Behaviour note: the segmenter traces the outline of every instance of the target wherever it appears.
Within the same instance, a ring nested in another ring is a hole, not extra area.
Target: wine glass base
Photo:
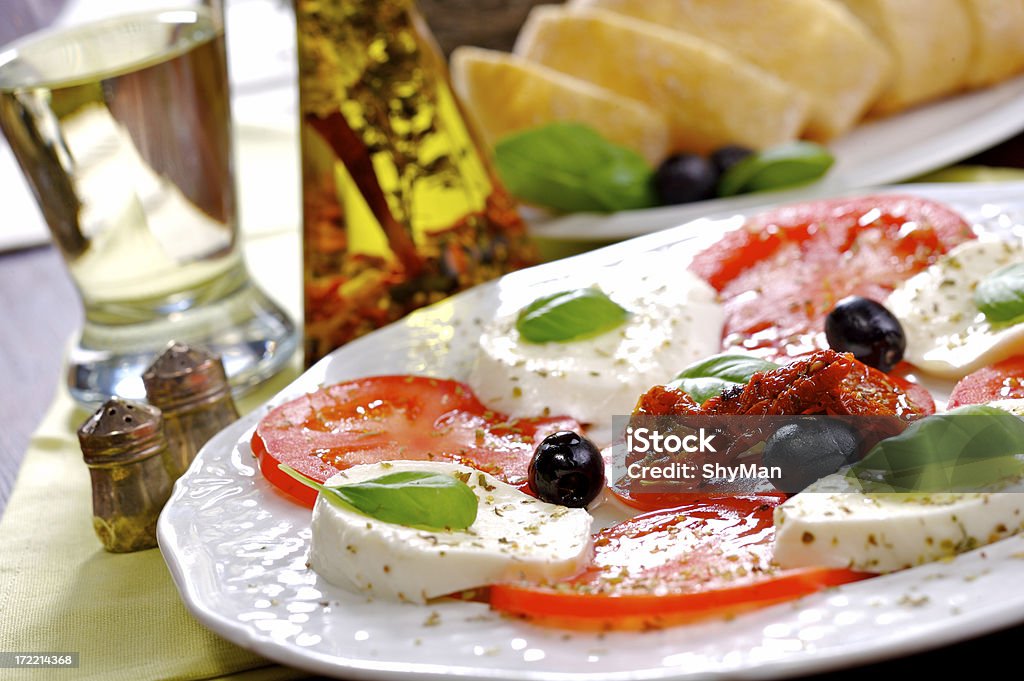
[[[235,398],[245,394],[284,367],[299,345],[299,332],[286,313],[250,281],[225,298],[144,323],[127,325],[102,325],[86,320],[79,338],[69,350],[67,358],[67,382],[70,393],[76,402],[89,409],[95,408],[112,396],[135,400],[146,400],[141,375],[172,340],[200,345],[221,358]]]

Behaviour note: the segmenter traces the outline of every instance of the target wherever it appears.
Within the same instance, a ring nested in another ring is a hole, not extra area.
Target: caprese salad
[[[908,196],[872,196],[851,200],[810,202],[762,213],[686,263],[632,262],[606,269],[586,287],[546,292],[511,314],[497,317],[483,331],[469,382],[419,376],[375,376],[333,385],[278,406],[263,417],[251,443],[266,480],[313,511],[309,566],[330,583],[370,597],[420,603],[443,597],[486,599],[495,610],[545,625],[585,629],[644,629],[739,613],[845,583],[953,556],[1024,530],[1024,343],[1024,243],[977,236],[960,216],[940,204]],[[711,483],[699,490],[648,490],[613,464],[611,416],[675,418],[685,429],[715,417],[787,418],[781,427],[724,427],[715,432],[732,437],[727,454],[738,461],[754,453],[763,470],[787,470],[785,485],[766,476],[741,489]],[[960,379],[941,410],[919,378]],[[867,432],[849,423],[869,417]]]

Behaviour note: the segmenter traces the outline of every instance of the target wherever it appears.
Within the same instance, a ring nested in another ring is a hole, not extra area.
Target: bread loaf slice
[[[973,42],[974,48],[967,76],[967,86],[972,87],[983,87],[997,83],[1024,71],[1024,0],[963,0],[971,21],[974,37]]]
[[[538,6],[532,10],[518,36],[514,52],[525,58],[640,101],[668,115],[673,151],[708,152],[727,143],[763,148],[795,139],[804,127],[807,114],[807,97],[766,71],[738,57],[710,41],[604,10],[567,8],[558,6]]]
[[[970,18],[962,0],[840,0],[862,20],[889,49],[894,59],[894,76],[873,107],[875,112],[882,114],[893,113],[924,102],[960,91],[966,86],[973,48],[973,32]]]
[[[571,0],[569,7],[605,9],[674,29],[711,41],[777,76],[809,97],[809,115],[806,136],[824,141],[839,136],[855,125],[887,83],[892,67],[888,50],[864,24],[843,7],[829,0],[646,0]]]
[[[556,121],[574,121],[589,125],[610,141],[634,150],[655,165],[667,156],[669,145],[669,127],[665,115],[638,101],[511,54],[473,47],[462,46],[453,50],[450,60],[454,88],[469,109],[488,143],[492,145],[506,135]]]

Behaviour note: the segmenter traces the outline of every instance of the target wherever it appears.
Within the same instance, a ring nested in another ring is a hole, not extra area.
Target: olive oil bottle
[[[298,33],[303,187],[305,326],[307,364],[364,333],[398,319],[416,308],[535,261],[524,224],[498,180],[451,91],[445,63],[412,0],[295,0]]]

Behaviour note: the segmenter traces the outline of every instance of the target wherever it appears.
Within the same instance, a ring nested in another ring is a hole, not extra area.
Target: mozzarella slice
[[[975,370],[1024,351],[1024,324],[992,325],[978,309],[973,298],[975,288],[981,280],[1005,265],[1024,261],[1024,244],[1015,241],[967,241],[955,248],[929,268],[906,281],[889,296],[885,306],[901,321],[907,340],[905,359],[923,371],[947,378],[957,379]]]
[[[990,402],[987,403],[987,406],[998,408],[1020,417],[1024,417],[1024,399],[1003,399]]]
[[[320,495],[313,510],[310,567],[326,580],[347,590],[390,600],[418,602],[464,590],[517,579],[558,580],[579,573],[590,557],[591,516],[584,510],[552,505],[529,496],[487,474],[462,465],[441,462],[397,461],[355,466],[331,478],[326,484],[333,485],[362,481],[397,472],[416,471],[469,475],[467,483],[478,497],[478,518],[464,531],[429,531],[385,522],[333,505]]]
[[[1019,480],[997,491],[973,493],[909,494],[865,494],[855,490],[842,474],[834,474],[823,479],[803,492],[789,499],[775,510],[775,561],[785,568],[819,566],[842,567],[869,572],[884,573],[946,558],[990,543],[1024,530],[1024,484]]]
[[[593,338],[577,341],[536,344],[523,341],[515,327],[518,310],[497,319],[481,335],[478,354],[468,382],[487,406],[514,416],[533,416],[543,413],[569,415],[592,427],[589,434],[600,445],[609,444],[612,416],[631,414],[639,396],[652,385],[667,382],[690,363],[718,352],[724,316],[712,287],[684,269],[675,269],[662,258],[653,257],[627,267],[608,268],[586,285],[596,285],[632,314],[624,325]],[[558,288],[535,293],[535,297],[556,292]]]

